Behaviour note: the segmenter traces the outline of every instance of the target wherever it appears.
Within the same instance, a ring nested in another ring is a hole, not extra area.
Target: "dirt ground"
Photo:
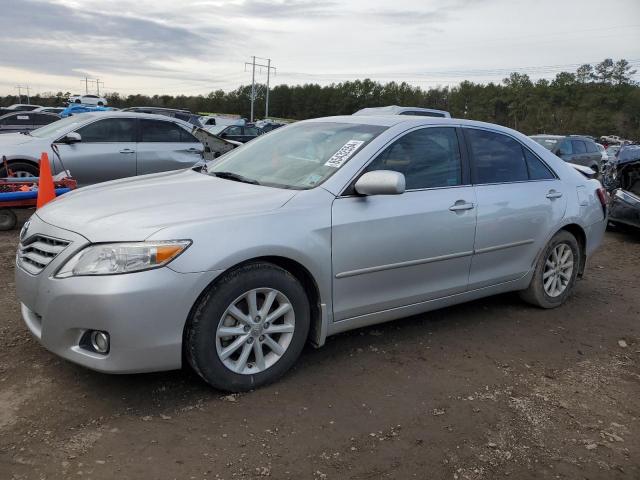
[[[211,389],[188,371],[122,376],[102,375],[61,360],[44,350],[30,335],[21,321],[13,283],[13,269],[17,232],[0,233],[0,479],[82,478],[105,479],[237,479],[270,477],[278,479],[492,479],[497,478],[640,479],[640,235],[610,231],[568,304],[558,310],[546,311],[524,305],[516,295],[504,295],[333,337],[323,349],[306,348],[296,368],[275,385],[242,395],[227,395]]]

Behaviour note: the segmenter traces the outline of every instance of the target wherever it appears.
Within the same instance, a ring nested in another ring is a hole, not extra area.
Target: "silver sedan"
[[[249,390],[277,379],[295,363],[307,340],[320,347],[330,335],[508,291],[519,291],[525,301],[542,308],[560,307],[568,298],[589,257],[602,241],[607,219],[606,196],[598,181],[589,179],[540,145],[516,131],[490,124],[454,119],[402,116],[343,116],[303,121],[274,131],[224,155],[201,172],[187,170],[110,182],[75,191],[37,211],[21,232],[16,271],[16,287],[25,324],[46,348],[66,359],[102,372],[142,372],[180,368],[184,359],[208,384],[230,391]]]
[[[180,120],[164,116],[126,112],[92,112],[71,116],[27,133],[11,133],[0,136],[0,156],[6,156],[10,170],[18,177],[38,176],[41,153],[47,152],[54,173],[62,171],[62,165],[83,186],[120,178],[190,167],[202,159],[204,146],[191,132],[193,126]],[[7,176],[4,165],[0,164],[0,177]],[[63,161],[59,162],[52,146],[56,147]]]

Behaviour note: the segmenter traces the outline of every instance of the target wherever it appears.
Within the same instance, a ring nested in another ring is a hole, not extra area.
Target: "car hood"
[[[0,154],[2,154],[2,147],[20,145],[33,142],[40,139],[32,136],[19,133],[7,133],[0,136]]]
[[[142,241],[162,228],[184,224],[205,222],[216,217],[245,215],[265,212],[279,208],[295,195],[297,191],[247,184],[213,177],[190,170],[174,172],[168,172],[118,180],[79,189],[60,197],[36,212],[37,216],[47,223],[81,234],[92,242],[125,241]]]

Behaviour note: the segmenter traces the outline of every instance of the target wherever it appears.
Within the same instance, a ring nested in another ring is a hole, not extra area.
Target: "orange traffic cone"
[[[38,195],[37,198],[37,208],[40,208],[50,201],[55,199],[55,188],[51,172],[48,156],[47,152],[42,152],[39,169]]]

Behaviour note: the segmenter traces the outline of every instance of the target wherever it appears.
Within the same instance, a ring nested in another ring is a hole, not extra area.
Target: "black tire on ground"
[[[98,106],[102,106],[105,104],[101,101],[100,101],[98,102],[97,103]]]
[[[0,208],[0,231],[6,231],[11,230],[15,228],[17,224],[17,215],[13,210],[5,208]]]
[[[77,104],[81,104],[82,103],[81,100],[82,99],[76,99],[73,101]]]
[[[256,263],[242,266],[225,274],[212,285],[198,301],[190,318],[187,322],[183,343],[184,355],[189,364],[201,378],[214,387],[223,390],[237,392],[250,390],[271,383],[279,378],[293,366],[302,351],[307,339],[310,325],[310,308],[308,299],[304,289],[298,280],[289,272],[271,263]],[[258,288],[272,288],[281,292],[289,299],[295,314],[295,328],[292,339],[283,355],[272,366],[261,372],[253,374],[239,374],[227,368],[219,357],[216,348],[216,331],[226,309],[240,296],[246,292]]]
[[[569,232],[565,230],[561,230],[550,240],[540,256],[537,262],[532,280],[528,288],[519,292],[522,299],[531,304],[543,308],[554,308],[563,304],[571,294],[574,287],[581,262],[582,251],[575,237]],[[547,294],[544,287],[543,276],[545,265],[554,248],[563,243],[567,245],[571,249],[573,257],[573,267],[569,281],[565,289],[560,295],[553,297]]]
[[[13,162],[9,162],[9,169],[16,174],[23,173],[27,173],[34,177],[39,177],[39,170],[37,166],[27,162],[17,161]],[[0,178],[7,177],[7,171],[4,164],[0,163]],[[21,176],[19,175],[13,175],[16,176]]]

